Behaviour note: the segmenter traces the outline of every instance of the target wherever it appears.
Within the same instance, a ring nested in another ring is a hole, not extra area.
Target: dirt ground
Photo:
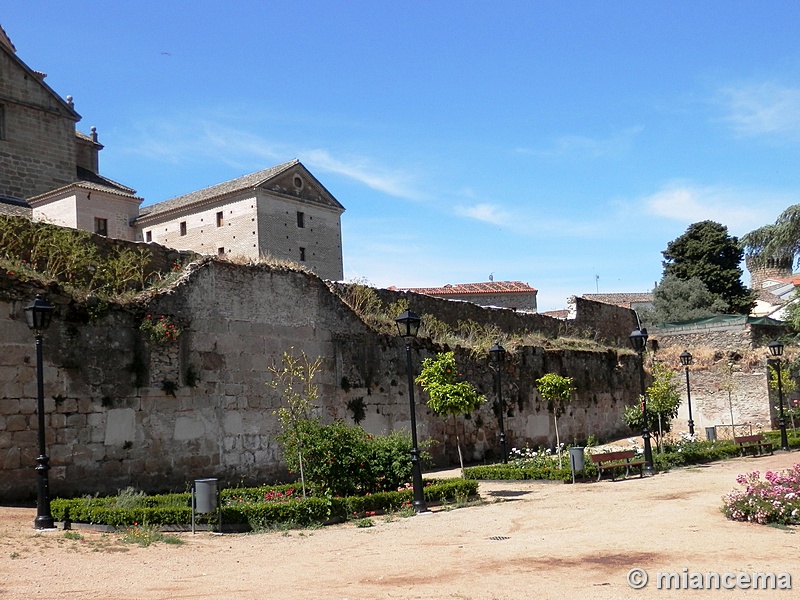
[[[705,598],[740,596],[743,590],[670,590],[657,588],[657,573],[764,573],[789,573],[793,587],[800,590],[800,539],[795,528],[780,528],[728,521],[720,511],[722,496],[737,486],[735,479],[740,472],[785,469],[800,461],[800,453],[777,453],[773,456],[739,459],[659,474],[651,478],[570,485],[536,482],[489,482],[480,484],[484,502],[462,508],[438,507],[428,514],[402,518],[374,517],[375,527],[358,529],[352,522],[318,529],[248,534],[181,533],[182,545],[157,544],[147,547],[121,543],[118,535],[79,530],[81,539],[67,539],[64,531],[36,532],[33,528],[35,509],[0,507],[0,598],[5,599],[260,599],[459,599],[463,600],[681,598],[688,595]],[[627,577],[633,567],[647,570],[649,585],[637,591],[628,586]],[[796,597],[797,591],[762,590],[746,592],[759,598]]]

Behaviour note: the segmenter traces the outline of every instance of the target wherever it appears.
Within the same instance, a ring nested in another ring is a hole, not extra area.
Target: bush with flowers
[[[163,345],[168,343],[177,341],[182,331],[170,318],[165,315],[156,316],[148,314],[143,320],[140,326],[140,330],[147,333],[152,343],[159,345]]]
[[[800,464],[795,464],[792,469],[779,472],[767,471],[762,479],[758,471],[738,475],[737,481],[744,489],[736,489],[723,497],[722,511],[730,520],[755,522],[762,524],[770,523],[785,524],[800,524]]]

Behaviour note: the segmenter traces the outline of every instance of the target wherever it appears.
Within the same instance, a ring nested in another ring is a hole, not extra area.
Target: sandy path
[[[84,541],[66,539],[63,532],[36,533],[32,528],[34,509],[0,508],[0,598],[143,599],[191,598],[284,599],[492,599],[551,598],[566,599],[681,598],[689,594],[704,598],[741,596],[740,590],[697,591],[656,589],[655,572],[766,572],[791,573],[793,586],[800,589],[800,538],[791,530],[727,521],[719,510],[722,495],[734,488],[736,475],[745,471],[787,468],[800,460],[800,453],[777,453],[772,457],[738,459],[700,468],[682,469],[645,479],[570,485],[535,482],[494,482],[480,484],[485,505],[450,510],[438,508],[432,514],[388,520],[378,515],[373,528],[357,528],[351,523],[312,530],[250,534],[180,534],[187,544],[176,546],[160,544],[144,548],[119,543],[117,536],[83,531]],[[631,590],[625,578],[632,567],[646,568],[652,580],[644,590]],[[796,597],[797,592],[758,591],[757,598]]]

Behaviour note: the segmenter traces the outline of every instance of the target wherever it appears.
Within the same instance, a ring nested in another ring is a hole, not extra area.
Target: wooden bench
[[[742,457],[746,453],[752,451],[753,455],[762,454],[767,451],[771,454],[773,454],[773,444],[766,441],[764,436],[760,434],[743,436],[734,437],[734,441],[739,445]]]
[[[612,480],[615,480],[615,469],[625,468],[625,477],[627,478],[632,467],[639,467],[640,479],[643,475],[644,460],[632,460],[636,455],[635,450],[625,450],[623,451],[618,451],[594,454],[590,455],[592,461],[595,465],[598,471],[597,481],[600,481],[602,474],[604,470],[610,470],[612,475]]]

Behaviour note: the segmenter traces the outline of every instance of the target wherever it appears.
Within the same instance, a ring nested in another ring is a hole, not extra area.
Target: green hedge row
[[[295,485],[281,486],[263,486],[256,488],[237,488],[221,490],[223,523],[249,524],[253,527],[277,523],[290,523],[305,525],[316,522],[324,522],[332,518],[344,518],[369,511],[394,511],[413,500],[413,492],[409,490],[376,493],[371,495],[340,498],[334,497],[320,497],[296,498],[274,502],[261,501],[268,492],[279,490],[284,493]],[[167,494],[141,497],[141,506],[126,508],[115,506],[118,497],[62,499],[51,500],[51,512],[55,520],[99,524],[122,527],[145,523],[152,525],[184,525],[191,522],[190,494]],[[426,502],[440,502],[464,499],[477,494],[478,482],[459,479],[437,481],[427,481],[423,491]],[[233,504],[227,504],[231,499],[242,500]]]
[[[522,468],[511,465],[497,464],[469,467],[465,468],[464,477],[469,480],[538,480],[571,481],[572,477],[571,469],[567,468],[557,469],[559,468],[535,467]],[[597,474],[592,465],[587,464],[585,473],[592,471]]]

